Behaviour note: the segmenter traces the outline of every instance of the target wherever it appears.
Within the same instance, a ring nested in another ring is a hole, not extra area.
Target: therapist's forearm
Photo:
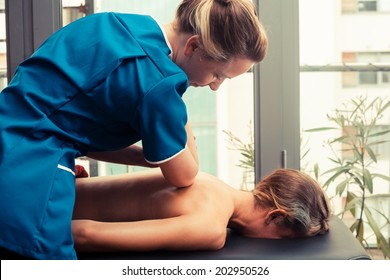
[[[140,166],[149,167],[157,167],[145,161],[143,150],[142,147],[135,145],[130,146],[120,150],[115,151],[93,152],[87,154],[88,157],[98,160],[108,162],[120,164]]]
[[[196,142],[196,138],[193,133],[192,128],[189,122],[186,124],[187,140],[187,146],[191,153],[196,163],[199,165],[197,149]]]

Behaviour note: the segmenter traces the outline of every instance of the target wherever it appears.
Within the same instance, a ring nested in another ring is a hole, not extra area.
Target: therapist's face
[[[184,55],[180,57],[180,60],[178,64],[184,71],[187,75],[189,80],[190,86],[201,87],[209,86],[211,90],[215,91],[218,89],[225,79],[230,79],[240,75],[248,71],[253,66],[254,62],[246,58],[241,57],[237,57],[225,62],[221,62],[213,60],[204,56],[204,51],[200,48],[197,40],[191,37],[187,42],[183,52]]]
[[[243,58],[235,58],[226,62],[219,62],[206,58],[198,57],[202,55],[194,55],[191,62],[192,67],[186,72],[188,76],[189,80],[191,86],[200,87],[209,86],[211,90],[216,91],[224,81],[226,79],[230,79],[240,75],[248,71],[252,66],[253,62],[247,59]]]

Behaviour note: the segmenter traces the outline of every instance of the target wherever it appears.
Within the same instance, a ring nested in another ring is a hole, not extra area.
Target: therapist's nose
[[[214,79],[209,85],[210,89],[214,91],[218,90],[218,89],[222,83],[223,83],[224,79]]]

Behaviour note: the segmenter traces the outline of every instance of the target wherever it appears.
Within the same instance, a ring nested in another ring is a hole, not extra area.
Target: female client
[[[224,246],[228,227],[244,236],[256,238],[296,238],[312,236],[325,233],[329,228],[329,201],[321,187],[309,176],[299,171],[291,169],[277,169],[259,182],[252,192],[237,190],[211,175],[200,173],[191,188],[178,188],[170,185],[158,171],[144,172],[115,176],[85,178],[77,179],[76,200],[73,217],[72,228],[76,251],[82,252],[109,251],[190,250],[218,250]]]

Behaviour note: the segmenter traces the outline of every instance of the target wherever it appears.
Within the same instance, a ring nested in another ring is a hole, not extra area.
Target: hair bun
[[[216,0],[214,1],[224,6],[227,6],[231,4],[233,0]]]

